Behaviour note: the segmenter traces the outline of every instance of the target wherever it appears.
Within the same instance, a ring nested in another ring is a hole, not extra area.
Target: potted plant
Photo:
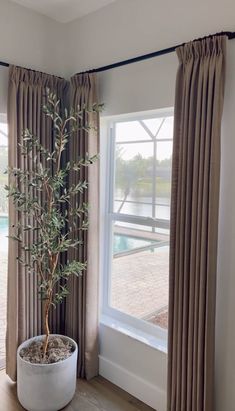
[[[79,173],[82,167],[87,167],[97,159],[97,155],[91,157],[87,154],[84,159],[78,156],[76,163],[66,160],[66,151],[71,135],[78,130],[89,131],[91,127],[89,123],[89,113],[96,113],[101,110],[101,105],[95,105],[91,108],[81,107],[77,112],[73,110],[67,111],[61,116],[59,112],[60,103],[54,94],[47,90],[46,105],[42,107],[44,114],[50,118],[52,122],[54,134],[53,149],[49,150],[41,145],[39,138],[26,129],[23,134],[20,146],[22,157],[31,157],[32,169],[9,168],[9,184],[6,189],[20,217],[16,227],[12,227],[13,233],[12,238],[19,243],[19,254],[17,258],[29,274],[37,277],[39,293],[44,303],[43,315],[45,335],[34,337],[22,343],[19,347],[17,353],[17,388],[18,398],[23,407],[30,411],[55,411],[61,409],[69,403],[75,392],[78,348],[76,342],[65,336],[50,334],[49,318],[51,310],[64,300],[68,293],[67,282],[71,275],[80,276],[86,267],[86,263],[75,260],[69,262],[68,255],[68,250],[81,246],[78,234],[80,230],[86,230],[88,226],[88,204],[83,202],[79,203],[79,194],[83,194],[88,187],[88,182],[81,180],[75,185],[68,185],[70,172]]]

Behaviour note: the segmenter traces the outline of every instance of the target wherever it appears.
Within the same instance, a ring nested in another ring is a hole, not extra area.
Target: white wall
[[[174,103],[175,74],[177,69],[177,59],[175,54],[169,54],[157,59],[153,59],[122,67],[99,74],[99,91],[100,99],[105,105],[105,110],[103,115],[111,115],[150,110],[161,108],[172,107]]]
[[[222,30],[234,30],[235,2],[231,1],[200,0],[193,2],[186,0],[170,1],[142,0],[119,0],[111,5],[78,21],[69,24],[67,33],[70,46],[67,50],[66,67],[66,75],[143,54]],[[235,39],[228,43],[227,85],[226,89],[222,139],[221,194],[219,232],[217,312],[216,329],[216,411],[233,411],[235,402],[235,358],[234,354],[235,326],[234,316],[235,310],[235,277],[234,273],[235,261],[234,243],[235,237],[235,215],[234,211],[235,193],[234,177],[235,171],[234,155],[235,151]],[[130,66],[117,69],[100,75],[100,90],[101,100],[106,104],[106,114],[117,114],[172,106],[174,101],[174,85],[177,66],[177,60],[173,54]],[[129,386],[126,380],[121,380],[120,375],[134,375],[137,380],[142,378],[148,383],[158,387],[160,391],[166,389],[166,358],[156,353],[154,362],[150,362],[149,357],[145,357],[149,368],[133,367],[133,362],[141,354],[145,355],[140,342],[134,342],[132,354],[122,362],[122,350],[126,345],[126,336],[120,336],[117,332],[101,326],[101,358],[102,372],[107,376],[113,365],[116,375],[116,384]],[[164,403],[158,409],[164,411]],[[117,347],[121,347],[118,354]],[[110,378],[114,377],[111,371]]]
[[[63,51],[65,50],[64,37],[65,26],[45,17],[18,5],[5,0],[0,0],[0,60],[13,64],[42,71],[53,74],[64,75],[64,66]]]
[[[230,41],[228,45],[227,60],[227,73],[222,130],[222,153],[221,176],[220,205],[219,233],[218,256],[217,306],[216,337],[216,390],[217,406],[216,410],[231,411],[235,410],[235,357],[234,353],[235,341],[235,215],[234,211],[235,197],[235,186],[234,182],[235,170],[235,163],[234,159],[235,151],[235,65],[235,41]]]
[[[165,411],[166,405],[166,393],[165,393],[167,377],[166,356],[164,353],[134,339],[130,336],[102,324],[100,326],[100,351],[99,366],[100,374],[112,382],[141,400],[159,411]]]
[[[199,0],[195,1],[187,0],[178,0],[174,2],[170,0],[118,0],[112,4],[83,18],[67,24],[67,32],[70,47],[67,47],[66,70],[67,75],[76,72],[143,54],[184,42],[200,36],[224,30],[233,30],[235,26],[234,21],[235,5],[233,0]]]

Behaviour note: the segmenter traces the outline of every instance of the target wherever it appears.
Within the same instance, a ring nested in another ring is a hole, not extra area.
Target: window
[[[109,119],[107,128],[109,142],[108,176],[106,188],[105,226],[104,241],[105,248],[103,312],[138,328],[152,332],[157,329],[167,330],[168,312],[169,240],[172,147],[173,141],[173,110],[165,111],[161,110],[155,113]]]
[[[8,203],[6,195],[4,188],[8,181],[8,176],[3,172],[7,169],[8,163],[8,148],[7,129],[6,116],[0,114],[0,302],[1,306],[0,315],[0,369],[4,366],[5,360],[5,345],[6,323],[6,311],[7,289],[7,269],[8,247],[8,241],[7,237],[8,233]]]

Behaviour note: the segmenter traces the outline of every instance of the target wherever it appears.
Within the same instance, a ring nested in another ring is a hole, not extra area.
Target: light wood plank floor
[[[89,383],[83,380],[78,380],[77,389],[74,399],[63,411],[153,411],[153,409],[147,406],[124,391],[120,389],[101,377],[98,377],[89,382]],[[0,371],[0,411],[20,411],[25,410],[18,404],[16,393],[16,384],[12,383],[10,379],[6,376],[5,371]]]

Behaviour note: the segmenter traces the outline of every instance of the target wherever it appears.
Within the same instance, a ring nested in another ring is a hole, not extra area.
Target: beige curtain
[[[168,343],[168,411],[214,411],[214,357],[215,335],[215,311],[218,211],[220,171],[220,136],[224,89],[226,38],[222,36],[216,36],[187,44],[177,49],[179,65],[176,83],[172,184],[170,263],[169,328]]]
[[[76,340],[79,344],[78,367],[78,376],[89,379],[98,374],[98,294],[99,246],[99,232],[98,228],[99,212],[99,173],[98,162],[87,168],[82,168],[79,176],[71,174],[70,180],[70,184],[76,184],[79,178],[88,181],[89,185],[88,192],[75,199],[78,204],[85,202],[89,202],[89,227],[87,232],[80,233],[80,239],[84,244],[76,251],[71,252],[69,259],[76,258],[82,261],[87,261],[87,268],[81,278],[72,277],[69,284],[70,292],[66,302],[66,334]],[[75,75],[71,80],[71,105],[76,110],[78,106],[82,107],[85,105],[91,108],[93,104],[98,102],[97,99],[96,76],[93,74],[84,74],[80,75]],[[89,135],[85,132],[78,132],[73,138],[70,145],[70,160],[76,161],[78,156],[84,157],[86,154],[93,155],[99,153],[99,119],[97,114],[90,116],[90,122],[98,129],[90,132]]]
[[[20,167],[28,170],[32,169],[33,165],[29,158],[24,159],[20,156],[19,143],[21,142],[22,132],[27,127],[40,138],[42,144],[50,148],[53,140],[51,122],[42,113],[42,104],[45,103],[45,92],[47,87],[56,93],[60,99],[66,94],[67,86],[65,80],[49,75],[33,71],[11,66],[9,72],[8,109],[9,141],[9,166],[14,167]],[[16,256],[19,255],[18,244],[12,240],[9,240],[8,281],[7,316],[6,359],[6,370],[8,375],[14,380],[16,380],[16,351],[19,344],[26,339],[42,333],[41,310],[41,303],[38,297],[36,279],[28,274],[20,264],[16,261]],[[15,212],[12,202],[10,200],[9,209],[10,233],[11,235],[11,227],[22,217]],[[53,331],[58,331],[59,324],[57,316],[60,316],[60,310],[52,316],[52,327]]]

